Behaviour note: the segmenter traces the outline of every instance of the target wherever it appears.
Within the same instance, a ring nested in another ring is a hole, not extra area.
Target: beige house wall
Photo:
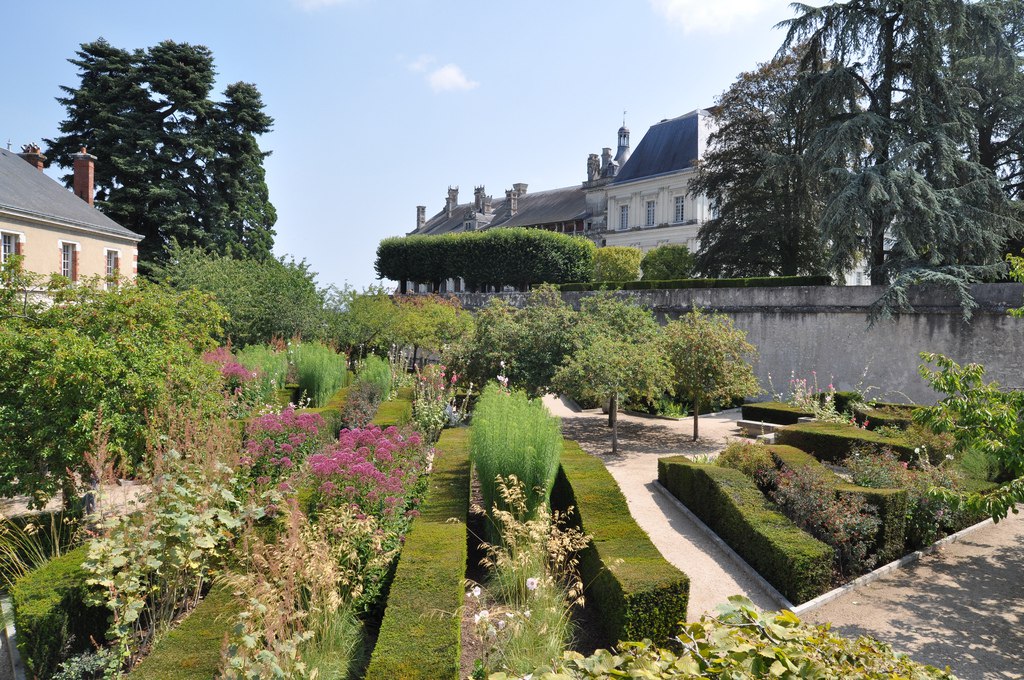
[[[119,253],[119,268],[121,277],[130,280],[135,278],[137,271],[137,241],[84,228],[79,228],[45,220],[25,217],[0,211],[0,233],[12,233],[17,235],[25,260],[24,265],[26,270],[46,276],[60,272],[62,245],[66,243],[74,244],[78,257],[78,280],[106,275],[106,262],[107,252],[112,250]]]

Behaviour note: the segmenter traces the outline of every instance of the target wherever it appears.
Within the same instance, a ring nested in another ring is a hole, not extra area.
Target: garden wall
[[[938,397],[917,374],[920,351],[943,353],[960,363],[977,362],[986,366],[988,378],[1012,388],[1024,388],[1024,320],[1007,316],[1006,309],[1024,305],[1024,285],[1013,283],[973,285],[972,292],[978,305],[970,322],[964,323],[954,297],[941,289],[914,289],[908,298],[916,311],[868,328],[867,314],[884,289],[875,286],[695,289],[626,291],[614,293],[652,308],[662,320],[689,312],[694,306],[727,314],[758,349],[761,357],[754,370],[767,390],[769,373],[777,391],[784,391],[792,371],[808,379],[815,370],[823,389],[833,375],[837,390],[882,386],[883,391],[871,390],[868,397],[884,401],[931,403]],[[465,307],[473,309],[484,305],[490,297],[499,296],[520,307],[527,300],[524,293],[480,294],[458,294]],[[563,292],[563,298],[575,306],[590,292]]]

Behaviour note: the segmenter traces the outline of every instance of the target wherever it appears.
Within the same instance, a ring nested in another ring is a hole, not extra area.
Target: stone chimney
[[[474,208],[476,212],[483,214],[486,195],[485,194],[485,187],[482,185],[474,188]]]
[[[41,172],[44,168],[46,157],[42,154],[39,146],[33,143],[30,143],[22,146],[22,150],[18,155],[35,167]]]
[[[88,153],[85,146],[81,146],[79,153],[72,155],[73,161],[73,190],[75,194],[91,206],[94,204],[94,169],[96,157]]]
[[[459,190],[458,186],[453,187],[449,186],[448,189],[448,194],[446,200],[446,213],[448,217],[451,217],[454,209],[458,204],[458,194]]]
[[[416,207],[416,230],[421,230],[425,223],[425,213],[426,207],[421,205]]]
[[[510,216],[514,216],[518,211],[518,195],[514,189],[506,190],[506,200]]]
[[[513,190],[516,191],[519,197],[527,195],[527,189],[528,185],[525,183],[514,183],[513,186]]]

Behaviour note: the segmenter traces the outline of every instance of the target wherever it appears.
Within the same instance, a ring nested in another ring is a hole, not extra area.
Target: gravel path
[[[778,609],[780,604],[771,593],[741,570],[724,551],[702,533],[690,518],[656,488],[658,457],[677,454],[704,454],[720,451],[729,438],[741,436],[735,424],[739,411],[701,417],[699,423],[701,440],[692,442],[692,420],[688,418],[676,421],[619,415],[619,455],[611,456],[610,430],[606,427],[607,417],[598,410],[576,411],[560,399],[550,395],[544,400],[550,412],[562,418],[563,431],[567,437],[578,441],[584,450],[601,458],[621,488],[633,516],[665,558],[691,578],[688,618],[695,622],[704,612],[711,612],[731,595],[744,594],[763,609]]]

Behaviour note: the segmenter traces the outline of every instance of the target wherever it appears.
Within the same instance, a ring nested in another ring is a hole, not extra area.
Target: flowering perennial
[[[261,488],[278,484],[320,446],[320,434],[326,424],[319,413],[298,413],[292,405],[279,413],[271,413],[258,417],[247,426],[243,453],[240,463],[250,482]]]

